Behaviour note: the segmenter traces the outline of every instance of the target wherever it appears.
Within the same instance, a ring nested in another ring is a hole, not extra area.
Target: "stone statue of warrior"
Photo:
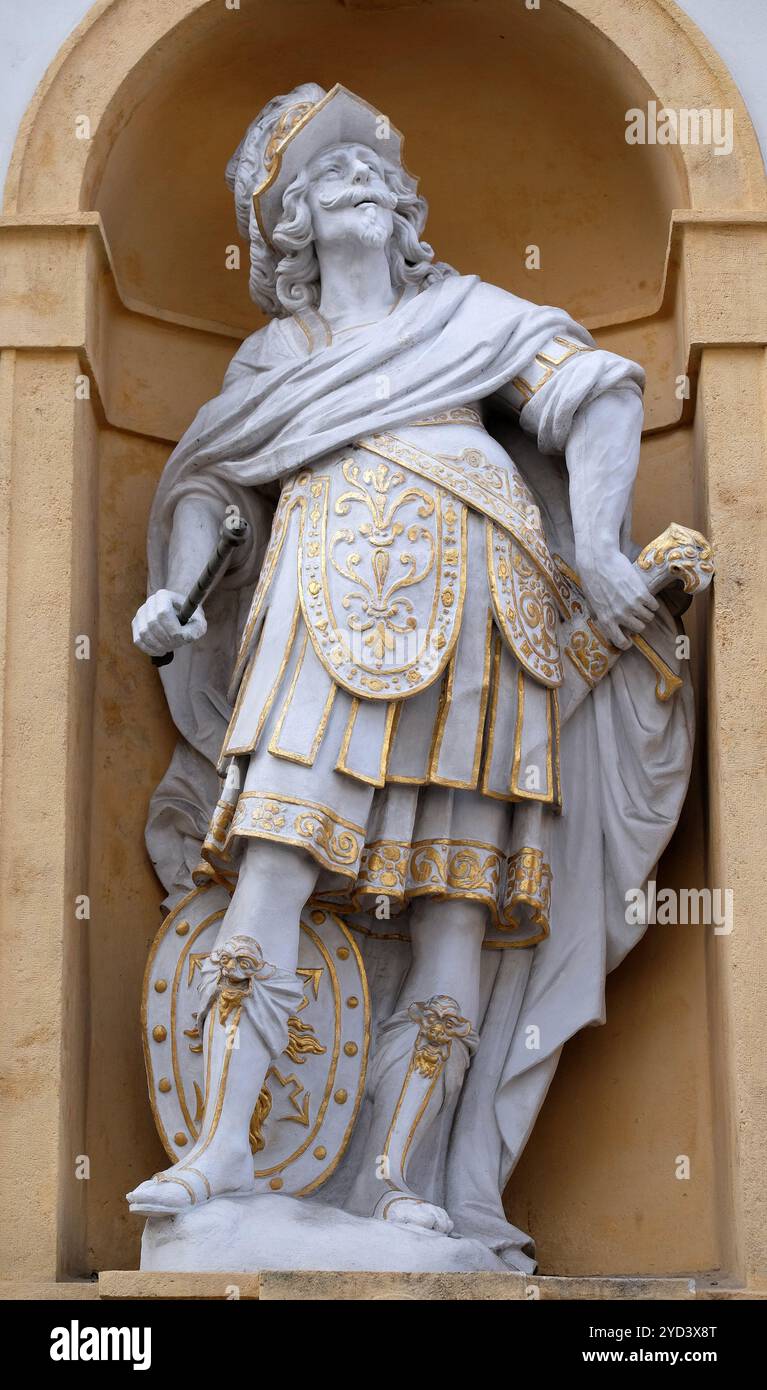
[[[428,208],[402,158],[402,137],[383,115],[347,90],[307,84],[271,101],[252,124],[227,168],[240,230],[251,246],[250,294],[271,319],[236,351],[219,395],[202,408],[163,470],[151,516],[149,597],[133,619],[134,642],[146,654],[176,653],[162,680],[182,741],[152,804],[147,844],[170,896],[212,879],[234,889],[215,946],[202,967],[199,1018],[207,1084],[197,1138],[178,1163],[129,1193],[132,1211],[173,1215],[221,1195],[253,1192],[250,1126],[269,1067],[281,1053],[305,983],[296,974],[300,914],[310,898],[353,922],[364,949],[375,1017],[365,1101],[333,1200],[350,1214],[479,1239],[513,1269],[534,1269],[531,1239],[506,1221],[500,1196],[528,1138],[568,1036],[603,1019],[604,980],[645,930],[626,919],[626,892],[643,884],[674,830],[687,786],[692,740],[691,698],[676,655],[677,611],[651,591],[652,557],[631,543],[630,514],[643,419],[642,368],[603,349],[561,309],[537,306],[438,261],[422,237]],[[186,626],[178,609],[233,511],[248,520],[254,541]],[[454,196],[471,199],[471,185],[457,177]]]

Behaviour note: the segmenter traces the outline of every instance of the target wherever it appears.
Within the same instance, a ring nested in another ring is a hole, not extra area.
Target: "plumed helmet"
[[[245,240],[251,236],[251,216],[255,215],[260,233],[267,245],[273,249],[271,235],[281,216],[283,194],[298,173],[322,149],[338,143],[357,142],[378,150],[385,159],[399,167],[404,184],[415,192],[418,182],[405,168],[402,161],[403,137],[381,112],[338,83],[328,92],[317,84],[307,83],[298,86],[289,93],[272,99],[254,120],[228,164],[226,178],[235,198],[238,227]]]

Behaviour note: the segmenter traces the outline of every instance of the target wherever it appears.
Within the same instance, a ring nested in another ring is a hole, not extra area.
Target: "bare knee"
[[[401,993],[398,1007],[404,1007],[415,1000],[444,995],[455,999],[463,1013],[474,1023],[479,1005],[479,979],[482,942],[486,924],[486,910],[482,904],[464,901],[442,902],[431,899],[419,903],[411,920],[412,964]]]
[[[411,923],[411,937],[414,961],[426,956],[433,958],[436,952],[473,956],[480,947],[486,924],[486,910],[483,904],[464,900],[446,902],[433,899],[420,900],[414,911]]]
[[[295,970],[298,947],[299,918],[307,899],[311,896],[319,871],[317,864],[306,852],[297,847],[255,839],[247,841],[243,851],[236,888],[220,929],[217,945],[221,945],[234,935],[247,935],[256,940],[265,958],[282,969]]]
[[[252,902],[273,903],[276,895],[284,902],[294,900],[299,903],[299,910],[313,890],[319,871],[316,861],[304,850],[296,846],[254,838],[246,841],[242,856],[235,895],[246,894]]]

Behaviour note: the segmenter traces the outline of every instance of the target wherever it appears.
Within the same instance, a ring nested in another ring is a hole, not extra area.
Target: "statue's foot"
[[[187,1158],[163,1172],[157,1174],[126,1195],[131,1213],[151,1215],[173,1215],[204,1203],[213,1197],[221,1195],[248,1195],[254,1191],[253,1163],[250,1151],[245,1157],[208,1151],[197,1157],[193,1150]]]
[[[395,1190],[385,1193],[377,1203],[373,1214],[376,1218],[418,1229],[435,1231],[441,1234],[448,1235],[452,1232],[454,1223],[444,1209],[412,1194],[406,1194]]]

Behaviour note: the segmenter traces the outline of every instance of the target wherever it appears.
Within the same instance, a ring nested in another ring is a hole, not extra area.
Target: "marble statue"
[[[240,230],[251,246],[250,293],[270,321],[239,347],[217,396],[203,407],[169,459],[159,484],[149,526],[149,597],[133,619],[134,642],[150,656],[175,651],[161,678],[181,741],[152,802],[146,840],[170,909],[147,966],[144,1039],[152,1104],[172,1165],[128,1194],[131,1210],[148,1216],[143,1256],[146,1267],[225,1269],[300,1264],[315,1268],[535,1269],[533,1239],[507,1222],[501,1196],[532,1129],[567,1038],[604,1018],[604,980],[644,932],[625,915],[626,892],[645,883],[675,827],[687,787],[693,735],[691,690],[677,641],[683,596],[708,583],[713,565],[704,537],[675,525],[642,552],[631,540],[630,519],[643,416],[641,367],[602,349],[564,311],[527,302],[438,261],[422,236],[428,208],[402,158],[402,137],[383,115],[346,89],[304,85],[266,105],[227,166]],[[228,514],[246,518],[251,535],[204,606],[183,626],[177,615]]]

